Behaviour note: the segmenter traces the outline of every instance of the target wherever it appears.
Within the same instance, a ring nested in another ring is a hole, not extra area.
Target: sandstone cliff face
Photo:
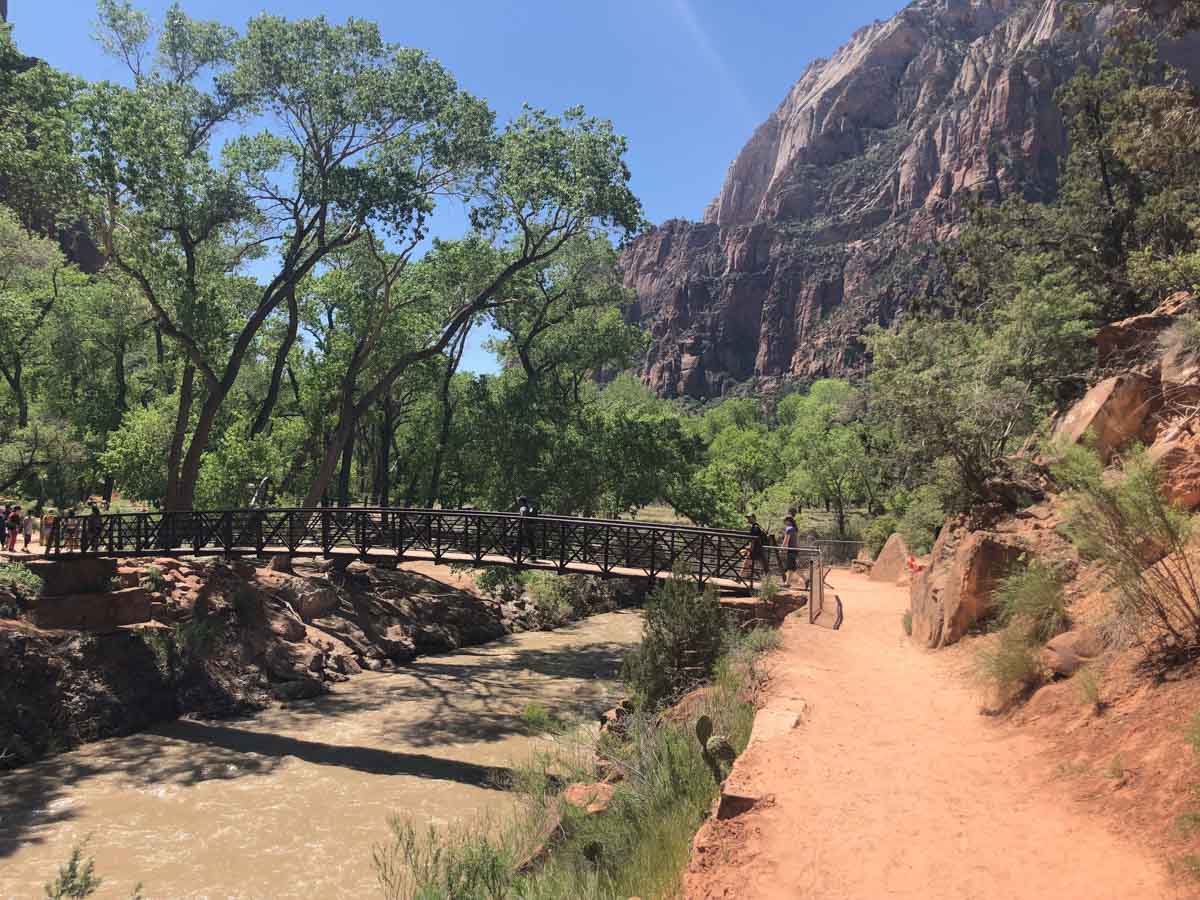
[[[1088,17],[1079,33],[1066,28],[1067,0],[917,0],[891,20],[864,27],[830,59],[813,62],[770,118],[760,126],[730,168],[725,183],[700,224],[673,220],[634,241],[623,256],[626,283],[638,296],[628,315],[649,328],[654,341],[641,375],[663,396],[718,396],[751,379],[764,383],[858,374],[867,362],[858,337],[869,322],[888,323],[937,283],[936,243],[954,230],[968,196],[998,198],[1018,190],[1032,199],[1051,197],[1067,134],[1053,95],[1083,60],[1095,58],[1110,14],[1105,10]]]

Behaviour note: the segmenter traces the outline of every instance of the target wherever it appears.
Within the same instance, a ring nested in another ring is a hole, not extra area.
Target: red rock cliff
[[[967,197],[980,194],[993,200],[1018,190],[1031,198],[1051,197],[1067,134],[1053,95],[1083,60],[1095,59],[1111,15],[1107,10],[1088,17],[1079,32],[1066,28],[1067,0],[917,0],[893,18],[862,28],[832,58],[812,62],[776,111],[759,127],[730,167],[724,186],[700,223],[671,220],[636,240],[622,256],[626,282],[638,296],[628,315],[648,327],[654,340],[640,373],[662,396],[714,397],[743,385],[860,374],[867,364],[859,336],[867,323],[891,323],[910,301],[932,288],[936,242],[953,230]]]

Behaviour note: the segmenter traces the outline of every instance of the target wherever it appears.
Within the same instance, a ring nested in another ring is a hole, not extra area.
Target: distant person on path
[[[792,575],[798,567],[799,534],[795,519],[792,515],[786,515],[784,519],[784,526],[781,544],[783,551],[782,567],[783,571],[783,585],[789,586]]]
[[[537,516],[537,509],[534,503],[527,497],[523,495],[517,498],[517,512],[521,519],[518,528],[518,540],[515,555],[519,557],[523,550],[528,557],[533,558],[535,551],[535,538],[534,527],[530,519]]]
[[[747,514],[746,518],[749,525],[750,543],[746,550],[741,574],[743,578],[751,578],[753,574],[755,561],[761,563],[763,574],[766,574],[768,567],[765,547],[766,535],[753,514]]]
[[[57,526],[58,520],[55,510],[52,507],[43,517],[41,522],[42,528],[42,541],[45,555],[49,555],[51,549],[60,549],[60,537],[59,530]]]
[[[103,523],[101,511],[96,503],[92,502],[90,505],[90,513],[87,523],[87,545],[86,549],[94,552],[99,546]]]
[[[6,540],[5,547],[8,552],[15,552],[17,539],[19,533],[21,528],[21,507],[18,505],[11,508],[6,519]]]
[[[27,513],[22,519],[23,550],[28,554],[35,526],[35,519],[31,513]]]
[[[64,529],[65,533],[64,538],[64,548],[67,552],[79,549],[79,521],[76,515],[76,511],[73,507],[68,509],[65,515]]]

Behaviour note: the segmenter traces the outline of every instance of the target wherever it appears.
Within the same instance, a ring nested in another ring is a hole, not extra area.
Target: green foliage
[[[42,590],[42,578],[21,563],[9,563],[0,565],[0,587],[8,588],[20,597],[30,598],[35,596]]]
[[[595,612],[613,608],[615,597],[609,585],[601,579],[590,576],[574,575],[560,575],[543,572],[531,572],[524,576],[524,581],[540,626],[544,628],[555,628]]]
[[[1072,680],[1076,687],[1081,702],[1086,706],[1096,712],[1101,711],[1104,705],[1101,699],[1101,691],[1102,673],[1096,665],[1087,665],[1078,670]]]
[[[493,598],[511,601],[519,598],[525,589],[525,583],[520,572],[514,569],[498,566],[494,566],[477,571],[474,575],[474,580],[477,588]]]
[[[772,603],[778,596],[781,590],[781,587],[777,579],[773,576],[768,575],[762,579],[758,589],[759,599],[765,603]]]
[[[943,491],[939,486],[926,484],[916,488],[909,497],[897,529],[904,538],[907,545],[914,554],[923,555],[930,551],[946,518],[946,510],[944,504]]]
[[[998,620],[1003,626],[1019,628],[1031,642],[1044,643],[1067,628],[1067,615],[1062,576],[1050,565],[1037,558],[1000,579],[992,599],[998,609]]]
[[[140,585],[147,590],[158,592],[163,590],[167,583],[163,572],[159,567],[151,565],[146,567],[143,571],[140,581]]]
[[[777,644],[775,632],[754,631],[742,637],[714,667],[715,679],[702,696],[694,718],[679,723],[639,711],[626,720],[626,739],[602,739],[598,749],[563,736],[515,769],[512,786],[518,797],[517,811],[510,822],[485,821],[420,833],[408,819],[393,819],[391,840],[374,849],[375,867],[387,898],[437,898],[443,900],[510,898],[620,900],[633,896],[669,896],[677,889],[695,831],[719,791],[705,755],[734,756],[746,747],[755,713],[751,697],[758,684],[757,656]],[[595,752],[625,773],[606,812],[588,816],[558,798],[561,783],[593,781]],[[697,722],[707,720],[704,745],[695,740]]]
[[[522,724],[530,734],[536,735],[558,733],[564,729],[564,723],[552,712],[542,704],[532,703],[525,706],[521,714]]]
[[[224,627],[220,621],[214,618],[194,618],[188,622],[176,624],[173,629],[173,640],[175,648],[184,660],[199,660],[208,656],[224,634]]]
[[[898,518],[892,513],[886,513],[872,519],[870,523],[864,532],[863,536],[865,547],[871,558],[876,558],[890,536],[898,530],[899,522]]]
[[[1200,353],[1200,317],[1192,315],[1187,315],[1178,318],[1160,337],[1159,342],[1161,348],[1165,351],[1171,351],[1178,350],[1190,354]]]
[[[680,696],[690,688],[711,676],[725,643],[725,617],[715,590],[710,586],[701,591],[687,578],[680,576],[663,583],[647,601],[642,643],[625,657],[622,670],[623,677],[642,708],[654,709]]]
[[[1192,748],[1196,756],[1200,758],[1200,712],[1194,713],[1184,731],[1185,740]]]
[[[913,628],[913,614],[911,610],[906,610],[902,616],[902,626],[904,631],[907,636],[911,637]]]
[[[1119,612],[1152,629],[1167,643],[1183,647],[1194,646],[1200,639],[1200,574],[1195,569],[1188,549],[1195,532],[1195,518],[1169,502],[1162,493],[1160,472],[1142,448],[1135,448],[1119,461],[1117,473],[1108,473],[1096,452],[1082,447],[1064,448],[1053,471],[1056,477],[1069,488],[1066,531],[1085,559],[1100,563],[1108,589],[1115,595]]]
[[[1040,668],[1035,655],[1036,645],[1021,627],[1008,627],[1002,631],[996,644],[980,651],[977,657],[978,668],[982,677],[996,688],[997,695],[1003,702],[1011,701],[1036,684],[1040,677]]]
[[[104,882],[94,874],[94,860],[90,857],[85,860],[83,856],[84,844],[77,844],[73,848],[67,863],[59,867],[58,877],[52,882],[44,885],[44,896],[50,900],[76,900],[92,896]]]

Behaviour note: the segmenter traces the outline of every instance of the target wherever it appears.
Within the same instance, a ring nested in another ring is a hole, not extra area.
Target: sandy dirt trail
[[[1136,900],[1180,897],[1161,864],[1142,849],[1120,841],[1068,800],[1039,741],[979,714],[980,698],[946,655],[919,650],[903,637],[900,619],[908,592],[840,571],[830,579],[845,605],[845,623],[838,633],[809,625],[801,612],[783,626],[784,648],[772,658],[767,714],[756,723],[757,736],[738,764],[730,785],[748,796],[775,797],[734,819],[707,824],[699,836],[685,885],[688,900],[776,898],[906,898],[972,900],[1027,898]],[[792,730],[790,713],[803,711],[801,724]],[[772,720],[789,723],[771,733]]]

